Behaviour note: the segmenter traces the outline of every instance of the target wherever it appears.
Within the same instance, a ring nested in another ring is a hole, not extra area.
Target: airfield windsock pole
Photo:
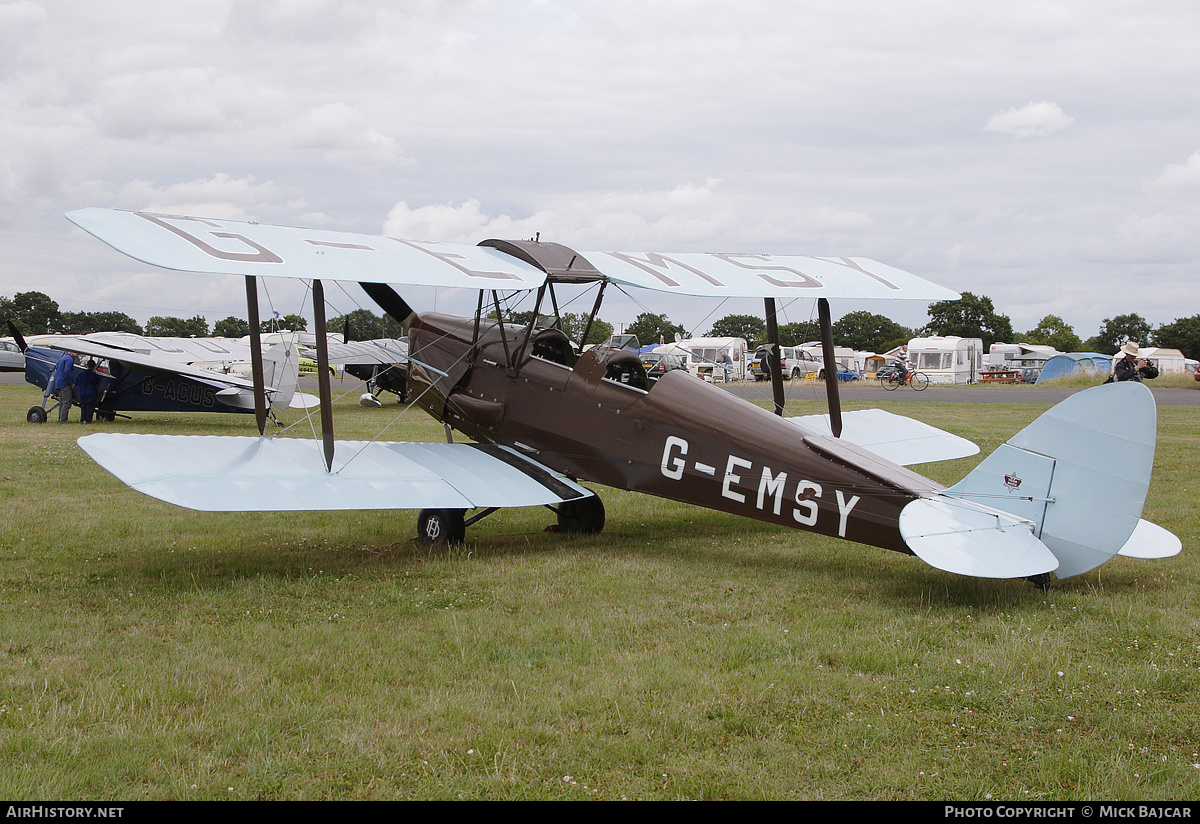
[[[313,279],[313,297],[316,343],[319,397],[321,409],[321,423],[324,454],[327,471],[331,471],[334,452],[334,439],[328,359],[328,344],[323,285],[321,281]]]
[[[250,349],[256,422],[260,436],[264,434],[266,418],[265,380],[263,366],[256,278],[248,274],[245,278],[250,341]]]

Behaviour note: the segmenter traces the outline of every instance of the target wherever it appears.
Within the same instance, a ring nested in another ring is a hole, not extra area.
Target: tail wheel
[[[465,539],[465,510],[455,509],[428,509],[420,511],[418,519],[418,541],[428,546],[442,546],[459,544]]]
[[[47,416],[45,409],[40,406],[34,406],[29,409],[27,415],[27,422],[40,424],[46,422]]]
[[[930,381],[927,375],[923,373],[915,373],[912,378],[912,385],[915,390],[920,391],[929,386]]]
[[[572,501],[565,502],[557,506],[558,523],[560,532],[583,534],[595,534],[602,531],[605,521],[605,509],[599,496],[593,496]]]

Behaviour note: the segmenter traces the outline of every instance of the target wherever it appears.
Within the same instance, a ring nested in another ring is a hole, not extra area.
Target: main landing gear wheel
[[[465,539],[465,510],[453,509],[429,509],[419,511],[417,540],[428,546],[439,546],[460,544]]]
[[[593,534],[601,532],[605,522],[605,510],[601,500],[598,496],[594,495],[589,497],[565,502],[558,505],[557,510],[559,531],[564,533]]]
[[[47,416],[45,409],[39,406],[34,406],[29,409],[27,415],[27,422],[40,424],[46,422]]]

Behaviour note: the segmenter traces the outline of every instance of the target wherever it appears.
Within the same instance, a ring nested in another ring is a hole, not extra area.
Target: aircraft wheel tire
[[[599,496],[594,495],[587,498],[561,503],[557,509],[559,532],[581,534],[595,534],[602,531],[605,521],[605,511],[604,506]]]
[[[420,511],[418,519],[418,541],[428,546],[444,546],[462,543],[465,537],[465,510],[451,509],[428,509]]]
[[[115,421],[116,413],[109,411],[97,410],[95,414],[96,420],[100,422],[111,422]]]
[[[34,406],[29,409],[27,415],[27,422],[40,424],[47,422],[47,415],[45,410],[39,406]]]

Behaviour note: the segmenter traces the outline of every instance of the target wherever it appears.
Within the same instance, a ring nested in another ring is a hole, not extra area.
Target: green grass
[[[913,558],[616,490],[602,490],[609,523],[598,537],[543,533],[554,516],[542,508],[504,511],[471,528],[462,547],[433,551],[414,543],[415,512],[203,514],[170,507],[126,489],[88,459],[74,443],[82,427],[25,424],[23,411],[41,397],[33,387],[0,386],[0,479],[5,517],[0,546],[0,796],[16,799],[395,799],[399,798],[544,799],[1192,799],[1200,795],[1200,633],[1197,618],[1196,512],[1200,409],[1160,407],[1158,464],[1146,516],[1182,537],[1185,553],[1160,562],[1119,559],[1044,593],[1023,582],[966,579],[935,571]],[[910,396],[886,406],[974,439],[988,452],[1046,408],[1041,404],[930,403]],[[142,415],[104,428],[143,432],[248,434],[254,425],[244,416]],[[397,409],[359,410],[352,395],[335,410],[341,437],[368,436]],[[388,437],[438,439],[442,428],[413,410]],[[924,468],[949,483],[978,458]],[[795,405],[794,413],[821,411],[815,399]]]

